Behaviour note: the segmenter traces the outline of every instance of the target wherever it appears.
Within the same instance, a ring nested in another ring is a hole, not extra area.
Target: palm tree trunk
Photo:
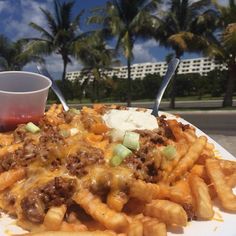
[[[127,98],[127,106],[129,107],[131,106],[132,92],[132,86],[131,71],[131,61],[129,57],[127,60],[128,79],[128,83]]]
[[[229,72],[228,79],[226,87],[226,90],[223,102],[223,107],[231,107],[233,104],[233,95],[236,82],[236,63],[233,63],[228,65],[229,69],[228,74]]]
[[[66,70],[68,62],[67,60],[67,56],[63,56],[62,54],[63,66],[62,81],[65,81],[66,74]]]
[[[92,94],[91,99],[92,103],[96,101],[96,80],[94,77],[92,84]]]
[[[97,70],[97,76],[98,74],[97,82],[96,93],[97,101],[100,102],[100,81],[102,80],[100,71],[99,70],[98,68]]]

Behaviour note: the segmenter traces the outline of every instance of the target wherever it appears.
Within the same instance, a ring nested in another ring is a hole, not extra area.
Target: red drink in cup
[[[18,124],[26,123],[30,122],[37,123],[44,113],[49,89],[51,85],[51,81],[46,77],[39,74],[28,72],[8,71],[10,72],[0,72],[0,131],[7,131],[12,130],[16,128]]]

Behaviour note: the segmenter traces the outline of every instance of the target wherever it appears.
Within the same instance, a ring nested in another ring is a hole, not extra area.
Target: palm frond
[[[157,9],[159,5],[162,1],[160,0],[143,0],[145,1],[141,1],[141,3],[139,7],[140,10],[144,10],[147,11],[151,13],[157,10]]]
[[[30,22],[30,23],[29,25],[34,29],[41,33],[42,36],[49,40],[52,40],[53,38],[53,36],[43,28],[35,23],[34,22]]]
[[[226,55],[226,53],[223,47],[219,47],[218,45],[214,44],[210,44],[208,47],[203,50],[203,54],[206,56],[213,58],[215,58],[222,61],[226,62],[227,59],[225,55]]]
[[[223,40],[222,38],[224,46],[226,49],[227,50],[233,52],[231,53],[236,55],[236,23],[232,23],[234,24],[229,24],[225,30],[223,36]]]
[[[100,15],[93,15],[89,17],[88,16],[87,23],[90,24],[103,24],[104,22],[104,16]]]
[[[127,24],[127,15],[126,17],[124,10],[125,10],[125,6],[122,10],[122,5],[125,4],[121,1],[123,0],[120,1],[116,0],[111,1],[113,2],[112,6],[111,4],[110,7],[107,9],[110,10],[111,15],[115,13],[115,16],[116,14],[119,18],[120,19],[126,24]],[[126,1],[127,3],[129,2],[127,1]]]
[[[58,26],[62,24],[61,11],[60,9],[61,7],[60,1],[56,0],[54,0],[54,4],[55,18],[54,22],[55,22],[57,26],[58,24]]]
[[[61,28],[65,29],[69,29],[70,27],[72,11],[72,9],[74,5],[74,1],[68,1],[70,2],[65,2],[61,5],[60,9],[61,25],[60,23]]]
[[[28,43],[24,51],[26,54],[31,55],[37,55],[35,56],[44,55],[50,55],[54,50],[53,46],[52,44],[47,42],[48,41],[36,41],[36,40]]]
[[[81,16],[83,15],[85,11],[83,10],[79,12],[74,19],[70,24],[70,29],[73,33],[75,31],[79,28],[80,24]]]
[[[199,11],[199,9],[203,10],[201,9],[207,8],[212,5],[212,0],[199,0],[194,2],[193,2],[190,7],[191,9],[195,11],[195,10],[198,11]]]
[[[10,70],[9,69],[9,68],[7,60],[3,57],[0,56],[0,71]]]
[[[8,38],[6,36],[2,35],[0,35],[0,55],[6,55],[11,47],[12,45]]]
[[[169,37],[168,42],[175,48],[176,48],[181,51],[184,52],[186,51],[191,52],[199,51],[199,48],[202,48],[202,50],[207,47],[209,46],[209,44],[207,40],[205,38],[198,35],[196,35],[190,32],[180,32],[180,33],[173,35]]]
[[[40,9],[44,15],[44,16],[51,31],[53,35],[55,35],[57,31],[58,26],[57,25],[57,24],[50,11],[46,10],[42,8],[40,8]]]

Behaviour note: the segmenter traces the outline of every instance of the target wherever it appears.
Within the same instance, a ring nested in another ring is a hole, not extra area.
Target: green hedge
[[[85,86],[82,86],[79,80],[73,81],[56,81],[61,90],[67,100],[81,100],[85,98],[93,101],[119,101],[123,102],[126,100],[127,88],[127,80],[116,77],[100,81],[90,82]],[[177,75],[176,80],[176,96],[179,97],[198,96],[200,100],[203,95],[209,94],[213,97],[217,97],[222,96],[225,90],[225,87],[227,75],[227,71],[222,71],[216,70],[211,72],[206,76],[202,76],[199,74],[193,74]],[[159,74],[148,74],[143,80],[137,79],[132,81],[132,100],[147,99],[154,99],[157,92],[160,86],[162,78]],[[170,91],[171,85],[170,83],[163,97],[168,98],[170,95]],[[56,100],[56,97],[51,90],[49,96],[49,100]]]

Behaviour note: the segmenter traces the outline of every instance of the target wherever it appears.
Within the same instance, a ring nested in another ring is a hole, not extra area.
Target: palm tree
[[[214,57],[227,65],[228,69],[228,79],[226,85],[226,89],[223,102],[223,107],[232,106],[233,104],[233,95],[236,85],[236,4],[234,0],[229,0],[228,6],[222,6],[215,4],[220,12],[221,20],[220,22],[222,31],[214,44],[211,44],[206,53],[209,55]]]
[[[145,34],[145,24],[150,17],[150,13],[156,10],[159,0],[112,0],[107,2],[105,8],[96,10],[93,16],[89,19],[89,23],[98,23],[102,24],[104,31],[109,35],[114,36],[117,40],[116,49],[122,49],[124,57],[125,57],[127,62],[128,78],[128,84],[127,105],[131,107],[131,64],[133,57],[132,53],[134,44],[137,37]]]
[[[6,37],[2,35],[0,35],[0,71],[6,71],[13,70],[18,71],[22,70],[25,65],[33,61],[39,61],[43,59],[38,56],[32,55],[31,55],[25,52],[24,51],[24,44],[20,41],[12,42]]]
[[[217,12],[212,8],[211,1],[207,0],[192,1],[188,0],[171,0],[167,3],[170,6],[168,10],[159,14],[154,16],[153,21],[154,26],[151,30],[154,36],[160,43],[162,45],[168,48],[172,48],[175,52],[175,56],[180,59],[184,54],[186,52],[199,52],[204,48],[208,47],[210,39],[213,39],[213,31],[216,27]],[[175,109],[175,77],[172,85],[171,100],[170,107]]]
[[[88,82],[92,80],[93,93],[92,96],[92,101],[99,100],[99,85],[101,81],[108,78],[106,72],[112,68],[110,67],[119,64],[119,61],[115,58],[116,54],[114,49],[108,48],[100,32],[94,32],[93,34],[75,45],[75,52],[77,53],[77,57],[79,61],[83,64],[84,68],[83,68],[81,76],[85,78],[82,84],[82,87],[85,87]]]
[[[60,55],[62,59],[63,63],[63,69],[62,80],[66,79],[65,78],[67,65],[72,62],[70,56],[74,55],[73,49],[74,43],[82,38],[86,34],[79,33],[80,19],[83,12],[78,13],[72,20],[72,10],[75,3],[74,1],[64,2],[62,3],[58,0],[54,0],[54,12],[52,13],[46,9],[41,9],[48,26],[48,31],[41,26],[33,22],[30,23],[30,26],[41,34],[41,37],[37,38],[29,38],[24,41],[30,42],[26,50],[36,55],[49,55],[54,52]]]

